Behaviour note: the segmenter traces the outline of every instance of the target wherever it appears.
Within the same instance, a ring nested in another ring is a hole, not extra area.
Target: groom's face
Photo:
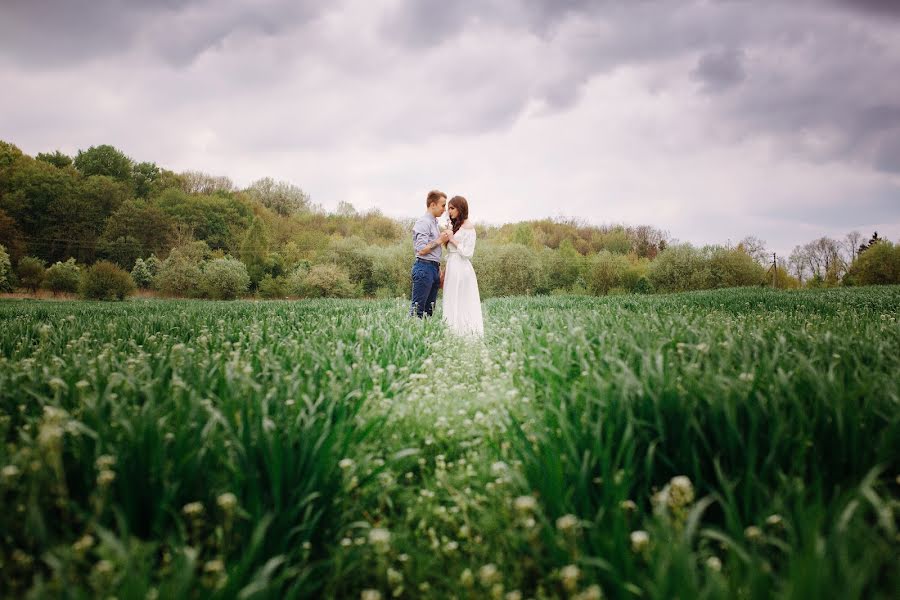
[[[446,199],[441,198],[441,199],[431,205],[430,208],[432,215],[436,218],[441,216],[445,211],[446,203]]]

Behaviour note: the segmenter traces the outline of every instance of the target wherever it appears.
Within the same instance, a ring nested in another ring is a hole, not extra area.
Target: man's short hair
[[[438,190],[433,190],[428,193],[426,201],[426,206],[429,207],[433,204],[439,201],[441,198],[446,199],[447,195]]]

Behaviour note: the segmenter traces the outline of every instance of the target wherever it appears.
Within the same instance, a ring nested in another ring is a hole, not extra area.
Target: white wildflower
[[[630,538],[632,550],[637,553],[641,552],[647,548],[650,540],[649,535],[645,530],[637,530],[630,533]]]
[[[579,526],[579,520],[575,515],[567,514],[556,519],[556,526],[559,531],[565,534],[573,532]]]
[[[390,546],[391,534],[389,530],[382,528],[373,528],[369,533],[369,541],[378,553],[384,554],[388,551]]]
[[[568,592],[572,592],[577,589],[578,581],[581,575],[580,569],[575,565],[567,565],[560,570],[560,576],[563,586]]]

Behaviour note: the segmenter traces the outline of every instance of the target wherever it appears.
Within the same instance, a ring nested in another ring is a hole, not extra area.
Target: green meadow
[[[0,596],[46,598],[454,598],[544,599],[557,598],[895,598],[900,585],[898,519],[900,480],[900,286],[784,292],[750,288],[653,296],[495,298],[484,302],[486,336],[482,342],[453,338],[439,322],[409,319],[406,302],[349,300],[253,301],[132,300],[122,303],[2,301],[0,311]]]

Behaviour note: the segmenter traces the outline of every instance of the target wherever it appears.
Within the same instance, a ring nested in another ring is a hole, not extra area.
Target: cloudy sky
[[[238,186],[267,175],[299,185],[327,209],[344,200],[400,217],[419,215],[426,191],[434,187],[469,198],[473,219],[492,224],[542,217],[577,217],[592,223],[651,224],[693,244],[734,241],[753,233],[781,252],[822,235],[841,236],[852,229],[900,237],[900,0],[339,0],[327,2],[276,0],[1,0],[0,13],[0,137],[31,154],[58,149],[71,153],[103,142],[172,170],[199,170],[232,178]]]

